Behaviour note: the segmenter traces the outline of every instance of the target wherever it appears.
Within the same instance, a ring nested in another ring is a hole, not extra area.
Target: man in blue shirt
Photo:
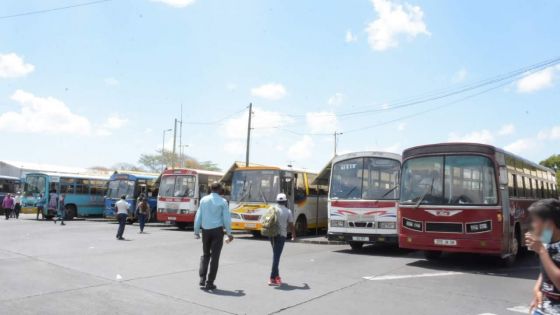
[[[194,231],[196,239],[200,238],[200,230],[202,229],[203,254],[201,257],[199,272],[200,278],[200,286],[208,290],[215,290],[214,280],[217,274],[219,264],[219,260],[224,238],[224,228],[228,236],[228,243],[232,241],[233,237],[231,231],[231,218],[228,205],[225,199],[221,197],[222,187],[220,183],[213,183],[211,186],[212,193],[201,199],[199,208],[195,216]],[[210,264],[210,270],[207,269]]]

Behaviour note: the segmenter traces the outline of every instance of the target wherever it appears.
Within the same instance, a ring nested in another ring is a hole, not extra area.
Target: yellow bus
[[[261,224],[261,218],[270,206],[275,204],[277,194],[284,193],[288,196],[288,206],[293,212],[297,235],[305,235],[311,229],[323,229],[327,227],[328,218],[327,205],[328,185],[310,185],[318,174],[305,170],[300,170],[289,167],[268,166],[260,165],[241,166],[241,163],[236,163],[228,171],[221,180],[227,185],[231,185],[230,209],[232,221],[232,229],[250,231],[255,237],[260,236]]]

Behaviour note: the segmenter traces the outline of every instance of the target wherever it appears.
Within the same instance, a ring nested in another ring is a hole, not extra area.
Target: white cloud
[[[498,135],[503,136],[510,135],[514,133],[515,133],[515,128],[514,124],[505,124],[507,125],[503,125],[498,132]]]
[[[518,140],[504,147],[505,150],[516,154],[521,154],[519,155],[526,153],[531,150],[536,146],[536,143],[534,139],[527,138],[518,139]]]
[[[307,159],[312,156],[312,151],[315,145],[313,139],[309,136],[306,135],[289,147],[288,152],[289,156],[294,158],[295,160],[299,161]]]
[[[560,138],[560,125],[556,126],[553,126],[552,128],[540,131],[538,134],[537,138],[540,140],[559,140]]]
[[[285,88],[282,84],[274,83],[269,83],[251,89],[251,95],[254,96],[259,97],[270,100],[278,100],[284,97],[287,93]]]
[[[332,133],[336,130],[338,126],[338,122],[336,114],[332,112],[328,112],[324,111],[325,112],[310,112],[306,114],[306,121],[309,129],[311,133]]]
[[[397,130],[400,131],[404,131],[406,128],[407,124],[404,122],[400,123],[397,126]]]
[[[257,107],[254,107],[252,120],[253,136],[258,137],[262,135],[269,135],[275,132],[280,128],[286,126],[294,121],[291,117],[279,112],[267,111]],[[245,139],[247,131],[247,113],[243,113],[226,121],[223,130],[225,137],[229,139]]]
[[[34,65],[24,62],[23,58],[14,53],[9,53],[5,54],[0,54],[0,78],[12,78],[21,77],[26,75],[34,71],[35,67]]]
[[[468,74],[467,69],[463,67],[454,74],[452,80],[453,83],[458,83],[462,82],[466,79]]]
[[[121,83],[115,78],[111,77],[107,78],[105,78],[104,81],[106,85],[111,86],[117,86]]]
[[[366,29],[369,44],[372,49],[378,51],[383,51],[398,46],[400,37],[404,36],[411,38],[421,35],[431,35],[424,22],[424,14],[421,8],[407,3],[399,4],[391,0],[371,0],[379,18],[369,23]]]
[[[338,92],[333,95],[327,100],[327,104],[331,106],[338,106],[342,104],[344,99],[344,95],[342,93]]]
[[[124,118],[122,118],[118,115],[117,114],[113,114],[106,119],[106,121],[99,126],[96,131],[96,134],[100,136],[107,136],[112,135],[114,130],[120,129],[128,123],[128,119]]]
[[[179,8],[183,8],[193,4],[196,1],[194,0],[152,0],[150,1],[163,3],[173,7]]]
[[[347,30],[346,34],[345,35],[345,42],[348,43],[356,42],[357,40],[357,36],[352,33],[351,30]]]
[[[557,72],[560,72],[560,65],[555,67],[549,67],[545,69],[528,75],[517,81],[517,91],[521,93],[528,93],[535,92],[542,89],[549,88],[553,86],[554,82]]]
[[[20,112],[12,111],[6,112],[0,115],[0,130],[24,133],[41,133],[56,134],[79,135],[87,135],[91,133],[92,127],[90,121],[85,117],[72,113],[69,107],[61,101],[52,97],[38,97],[28,92],[21,90],[17,90],[10,98],[21,106]]]
[[[490,131],[485,129],[486,130],[475,131],[468,133],[464,135],[460,135],[455,133],[450,133],[448,139],[449,142],[466,142],[479,143],[490,144],[494,140],[494,136]]]

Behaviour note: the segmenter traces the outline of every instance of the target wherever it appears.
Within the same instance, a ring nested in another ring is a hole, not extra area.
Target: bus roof
[[[250,163],[248,167],[245,166],[245,162],[236,161],[228,170],[223,176],[220,181],[225,183],[229,183],[232,181],[233,173],[238,170],[279,170],[299,172],[316,174],[316,172],[308,170],[302,169],[293,168],[288,166],[282,167],[283,166],[266,165],[260,164]]]
[[[124,171],[118,172],[120,171],[116,171],[111,175],[110,180],[114,180],[120,177],[125,177],[125,176],[129,179],[157,179],[159,176],[159,174],[153,173],[142,172]]]
[[[27,176],[38,175],[49,176],[67,178],[89,179],[105,180],[109,180],[109,175],[103,176],[96,174],[70,174],[60,173],[38,172],[33,172],[35,173],[30,173],[26,174],[26,178]]]
[[[19,181],[21,179],[16,177],[10,176],[0,175],[0,179],[11,180],[15,180]]]
[[[406,149],[403,153],[403,160],[414,156],[432,154],[457,153],[475,153],[491,155],[497,153],[501,153],[510,158],[521,161],[537,169],[555,174],[555,172],[551,169],[533,162],[514,154],[497,147],[488,144],[472,143],[462,143],[442,143],[423,145]]]
[[[224,174],[223,172],[204,170],[199,169],[181,168],[176,168],[174,169],[169,169],[165,170],[162,174],[163,176],[167,175],[184,174],[199,174],[208,175],[223,176]]]
[[[397,160],[400,162],[402,159],[400,155],[398,154],[388,152],[376,151],[359,151],[335,156],[326,164],[315,179],[311,184],[314,185],[329,185],[330,175],[331,175],[332,165],[338,162],[350,159],[362,157],[376,157]]]

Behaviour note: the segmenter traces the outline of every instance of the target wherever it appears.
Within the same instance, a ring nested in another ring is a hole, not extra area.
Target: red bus
[[[210,185],[215,182],[219,182],[223,174],[219,172],[191,169],[170,169],[164,171],[161,177],[159,187],[159,193],[157,203],[157,220],[161,222],[165,222],[173,224],[182,229],[194,223],[194,219],[201,198],[208,194]]]
[[[552,170],[531,162],[498,148],[489,145],[469,143],[445,143],[414,147],[404,150],[401,183],[401,191],[398,214],[399,230],[399,244],[401,248],[424,250],[428,259],[438,258],[443,252],[457,252],[490,254],[499,256],[509,263],[513,262],[524,245],[522,239],[523,235],[529,228],[529,221],[527,209],[535,200],[547,198],[558,198],[555,174]]]

